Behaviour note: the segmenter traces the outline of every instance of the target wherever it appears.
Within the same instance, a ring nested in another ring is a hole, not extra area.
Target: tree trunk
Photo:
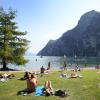
[[[6,59],[4,57],[3,60],[3,69],[7,69]]]

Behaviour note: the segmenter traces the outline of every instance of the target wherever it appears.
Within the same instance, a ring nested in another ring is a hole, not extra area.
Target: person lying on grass
[[[79,75],[77,72],[73,72],[70,76],[72,78],[82,78],[84,76]]]
[[[100,80],[100,78],[97,78],[97,80]]]
[[[0,78],[8,78],[10,79],[16,76],[12,73],[7,74],[7,73],[2,74],[4,75],[0,74]]]
[[[44,95],[45,93],[45,96],[49,96],[53,94],[53,89],[51,83],[51,81],[46,81],[44,85],[43,92]]]
[[[28,73],[26,81],[27,85],[27,88],[18,92],[17,94],[19,95],[23,93],[30,93],[34,92],[37,86],[37,80],[35,76],[36,75],[34,75],[30,73]]]
[[[54,93],[51,83],[51,81],[46,81],[44,85],[43,92],[44,95],[47,96],[53,95],[62,97],[66,97],[69,96],[66,91],[67,90],[60,90],[62,89],[56,90]]]
[[[76,73],[72,73],[71,76],[71,78],[77,78],[78,76],[78,74]]]

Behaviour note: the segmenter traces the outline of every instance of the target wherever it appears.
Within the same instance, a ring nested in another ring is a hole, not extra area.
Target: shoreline
[[[39,70],[17,70],[13,69],[15,70],[0,70],[0,74],[2,72],[15,72],[13,73],[19,72],[23,72],[27,71],[32,72],[39,72]],[[86,70],[99,70],[94,68],[96,67],[90,67],[84,68],[85,67],[79,69]],[[73,70],[73,68],[68,68],[67,71],[69,71]],[[50,70],[53,71],[61,71],[61,69],[57,70],[59,69],[54,69],[56,70]]]

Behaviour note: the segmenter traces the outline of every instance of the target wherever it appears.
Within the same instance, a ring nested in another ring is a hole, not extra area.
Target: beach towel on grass
[[[35,96],[44,96],[43,91],[42,93],[44,86],[37,86],[35,94]]]

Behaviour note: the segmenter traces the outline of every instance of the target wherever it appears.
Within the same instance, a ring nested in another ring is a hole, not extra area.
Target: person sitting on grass
[[[24,75],[25,76],[17,79],[19,80],[26,80],[28,77],[29,72],[26,71]]]
[[[45,95],[45,96],[49,96],[53,94],[53,89],[51,83],[51,81],[46,81],[44,85],[43,92]]]
[[[100,69],[100,65],[98,63],[95,67],[95,69]]]
[[[44,69],[43,65],[40,69],[41,77],[42,77],[45,71],[45,67]]]
[[[29,73],[29,78],[25,81],[27,81],[27,90],[31,91],[29,92],[34,92],[37,86],[37,80],[34,74]]]
[[[19,95],[23,93],[24,93],[23,96],[26,92],[26,94],[30,93],[35,92],[35,90],[37,86],[37,80],[33,74],[30,73],[29,72],[26,80],[27,84],[27,88],[23,90],[18,92],[17,94]]]

